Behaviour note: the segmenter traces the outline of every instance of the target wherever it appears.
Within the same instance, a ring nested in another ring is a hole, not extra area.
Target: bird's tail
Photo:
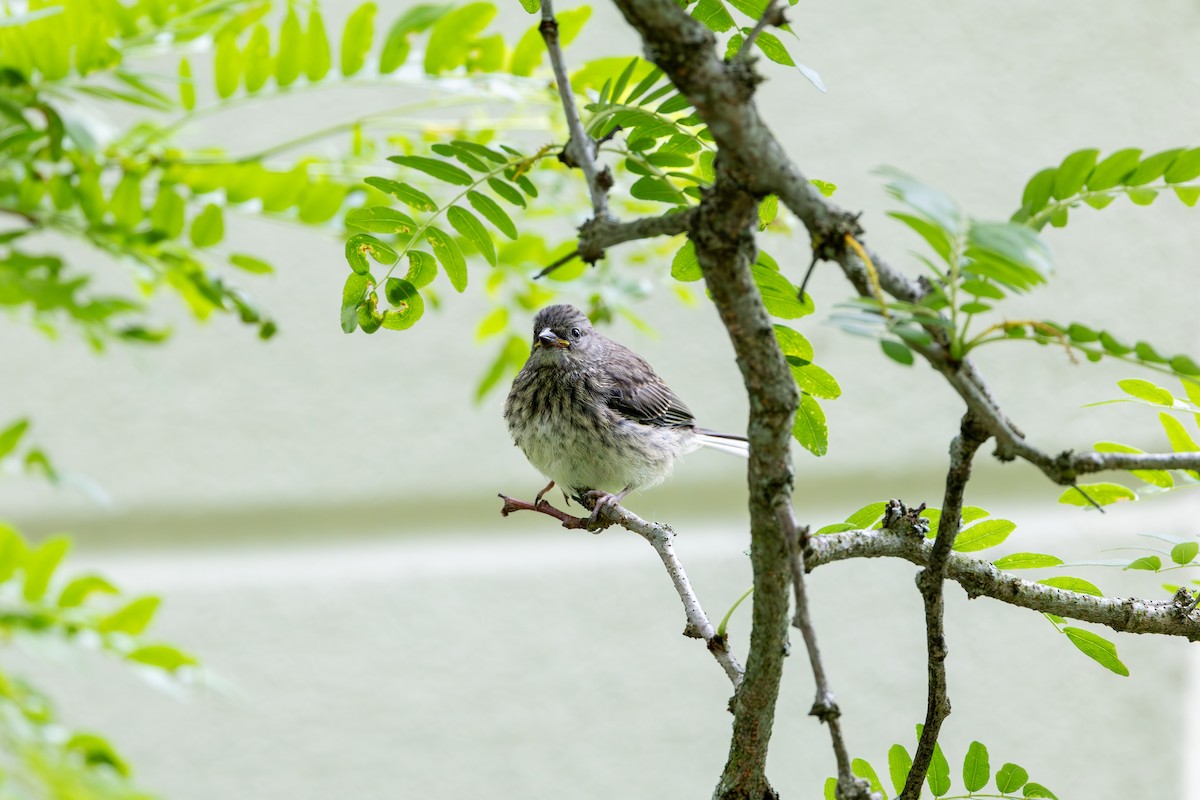
[[[696,429],[697,438],[702,445],[745,458],[749,457],[749,444],[747,439],[743,436],[722,433],[705,429]]]

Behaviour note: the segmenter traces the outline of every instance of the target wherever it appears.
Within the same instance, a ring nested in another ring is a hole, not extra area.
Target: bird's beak
[[[570,345],[569,341],[558,338],[556,334],[548,327],[538,333],[538,344],[544,348],[567,349]]]

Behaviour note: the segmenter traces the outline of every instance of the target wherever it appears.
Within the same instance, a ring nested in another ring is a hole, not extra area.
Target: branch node
[[[922,502],[919,506],[910,509],[901,500],[893,499],[886,504],[883,520],[883,528],[902,535],[913,536],[924,539],[930,530],[930,520],[920,515],[926,508],[926,503]]]
[[[840,716],[840,710],[832,694],[828,692],[826,692],[817,696],[812,707],[808,713],[827,725],[831,720],[837,720]]]
[[[1189,619],[1200,603],[1200,591],[1194,594],[1184,587],[1180,587],[1176,592],[1173,598],[1172,602],[1174,614],[1182,619]]]

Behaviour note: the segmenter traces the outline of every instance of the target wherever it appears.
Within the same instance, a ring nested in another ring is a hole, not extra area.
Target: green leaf
[[[77,759],[90,767],[100,765],[110,768],[115,774],[127,779],[131,774],[129,766],[120,756],[108,741],[98,735],[89,733],[75,733],[63,744],[63,748],[71,755],[73,759]]]
[[[172,646],[163,644],[155,644],[136,648],[125,656],[128,660],[153,666],[168,672],[173,672],[184,666],[196,665],[198,661],[192,656],[187,654]]]
[[[1022,791],[1025,798],[1047,798],[1051,800],[1057,800],[1056,796],[1050,790],[1043,786],[1033,782],[1029,782],[1024,786]]]
[[[869,504],[859,509],[848,517],[845,522],[853,526],[857,529],[867,529],[875,523],[879,521],[885,511],[887,504],[886,500]]]
[[[300,27],[300,18],[296,16],[295,8],[289,5],[287,16],[283,18],[283,25],[280,31],[280,51],[275,57],[275,83],[281,86],[289,86],[295,83],[295,79],[300,77],[301,62],[304,57],[304,31]]]
[[[694,244],[691,240],[686,240],[674,256],[671,265],[671,277],[681,282],[693,282],[702,279],[702,272],[696,254]]]
[[[106,579],[97,575],[84,575],[71,580],[64,588],[60,594],[57,604],[60,608],[71,608],[81,606],[92,593],[118,594],[118,589]]]
[[[244,81],[247,92],[252,95],[257,92],[264,86],[271,75],[274,66],[271,56],[270,34],[267,28],[261,24],[256,24],[243,54],[245,68],[244,73]]]
[[[1200,146],[1181,153],[1164,172],[1164,181],[1168,183],[1180,183],[1192,180],[1200,176]]]
[[[1124,569],[1142,570],[1158,572],[1161,569],[1162,563],[1161,559],[1155,555],[1141,557],[1134,560],[1127,565]]]
[[[1078,151],[1067,156],[1056,171],[1052,192],[1053,196],[1057,199],[1064,199],[1076,195],[1083,187],[1087,179],[1095,167],[1099,151],[1094,149],[1087,149]]]
[[[1156,486],[1169,489],[1174,487],[1174,480],[1170,472],[1163,470],[1130,470],[1130,473],[1141,480]],[[1098,442],[1093,446],[1097,452],[1104,453],[1120,453],[1141,454],[1145,451],[1130,446],[1112,442]]]
[[[987,748],[978,741],[973,741],[970,745],[963,764],[963,781],[968,792],[974,792],[983,788],[988,782],[991,775]]]
[[[785,319],[794,319],[810,315],[815,309],[811,296],[807,294],[802,302],[798,297],[798,289],[779,272],[756,264],[753,268],[754,280],[762,295],[764,305],[770,314]]]
[[[1123,182],[1128,186],[1141,186],[1149,183],[1161,177],[1172,164],[1178,155],[1182,152],[1182,148],[1176,148],[1144,158],[1134,172]]]
[[[467,284],[467,268],[465,259],[461,250],[456,242],[445,232],[438,228],[431,226],[425,230],[425,237],[455,290],[459,292],[463,292]]]
[[[838,800],[837,795],[837,778],[830,777],[826,779],[823,790],[823,796],[824,800]]]
[[[394,307],[385,311],[382,320],[383,327],[393,330],[402,330],[410,327],[422,317],[424,310],[424,301],[415,287],[405,279],[389,278],[386,284],[385,291],[388,302]]]
[[[927,784],[935,797],[939,797],[947,794],[951,788],[950,771],[949,764],[941,748],[939,743],[935,743],[933,756],[931,760],[926,779]]]
[[[28,418],[23,418],[11,424],[2,431],[0,431],[0,458],[3,458],[14,451],[29,428],[30,423]]]
[[[147,596],[135,600],[100,620],[97,629],[102,633],[123,633],[131,635],[141,634],[150,623],[160,603],[159,597]]]
[[[196,247],[203,248],[212,246],[220,242],[224,236],[224,228],[223,215],[220,207],[210,202],[193,220],[190,231],[190,239]]]
[[[906,749],[901,744],[894,744],[888,751],[889,774],[895,790],[898,796],[902,792],[912,765],[912,760]]]
[[[380,61],[379,70],[381,74],[389,74],[405,63],[410,52],[409,36],[413,33],[425,30],[439,19],[450,7],[445,5],[419,4],[410,8],[392,24],[380,53]]]
[[[877,792],[885,797],[884,790],[881,782],[873,767],[866,760],[859,758],[852,759],[851,768],[853,774],[868,781],[872,792]]]
[[[418,228],[417,223],[409,216],[392,208],[377,206],[367,208],[360,208],[354,209],[347,213],[345,220],[347,226],[364,230],[374,233],[393,234],[402,233],[408,235],[414,234]]]
[[[475,182],[470,174],[458,167],[438,159],[421,156],[399,155],[389,157],[388,160],[394,163],[420,171],[444,182],[456,185],[469,186]]]
[[[1131,175],[1138,165],[1142,150],[1133,148],[1128,148],[1112,153],[1097,165],[1088,178],[1087,183],[1088,189],[1092,191],[1101,191],[1112,188],[1122,183]]]
[[[700,0],[691,12],[692,17],[713,31],[718,33],[727,31],[735,25],[734,20],[725,8],[722,0]]]
[[[1195,207],[1200,200],[1200,187],[1190,186],[1185,187],[1174,187],[1173,190],[1179,199],[1189,208]]]
[[[504,331],[507,327],[509,319],[509,309],[504,306],[499,306],[493,310],[482,319],[476,329],[476,341],[481,342]]]
[[[828,429],[824,413],[815,399],[806,394],[801,396],[793,426],[793,436],[803,447],[817,456],[824,456],[828,449]]]
[[[53,574],[72,545],[68,537],[59,535],[48,539],[35,548],[30,549],[25,557],[24,569],[25,575],[23,590],[23,596],[26,601],[35,602],[43,598]]]
[[[803,391],[817,398],[824,399],[835,399],[840,396],[841,390],[836,380],[825,369],[811,363],[800,365],[791,364],[790,368],[798,384]]]
[[[1200,451],[1200,447],[1183,426],[1175,417],[1165,412],[1160,412],[1159,418],[1174,452],[1183,452]],[[1200,478],[1200,471],[1188,470],[1188,474]]]
[[[953,550],[959,552],[974,552],[999,545],[1009,536],[1016,526],[1013,522],[1001,519],[990,519],[978,523],[960,532],[954,541]]]
[[[526,202],[523,195],[512,185],[497,178],[489,178],[487,181],[489,186],[496,194],[512,204],[522,208],[526,208]]]
[[[1109,482],[1099,482],[1087,484],[1079,484],[1077,489],[1073,487],[1064,491],[1058,499],[1059,503],[1088,508],[1092,506],[1088,498],[1102,506],[1122,501],[1137,501],[1137,495],[1134,491],[1122,485]],[[1079,492],[1086,492],[1087,498]]]
[[[1012,763],[1005,763],[996,773],[996,785],[998,790],[1003,793],[1011,793],[1020,789],[1028,781],[1028,773],[1024,768]]]
[[[357,317],[358,309],[366,297],[368,288],[373,284],[369,275],[352,272],[347,278],[343,289],[340,320],[342,328],[345,333],[353,333],[357,327]]]
[[[1020,552],[1005,556],[992,562],[997,568],[1007,570],[1030,569],[1059,566],[1064,563],[1061,558],[1052,555],[1026,552]]]
[[[880,345],[885,355],[897,362],[903,365],[910,366],[914,364],[915,360],[913,353],[907,346],[899,342],[888,339],[880,340]]]
[[[134,174],[126,172],[118,183],[109,201],[109,208],[118,226],[127,229],[133,229],[142,219],[141,192],[140,179]]]
[[[459,206],[451,206],[446,212],[446,216],[452,227],[470,242],[492,266],[497,266],[497,257],[494,244],[490,235],[480,221],[474,214]]]
[[[1192,562],[1200,551],[1200,543],[1193,541],[1186,541],[1175,545],[1171,551],[1171,558],[1173,562],[1179,565],[1186,565]]]
[[[437,211],[438,205],[430,196],[410,185],[384,178],[367,177],[364,182],[384,192],[391,194],[409,207],[419,211]]]
[[[434,75],[452,70],[465,64],[475,39],[495,16],[497,8],[489,2],[475,2],[450,11],[440,18],[433,26],[427,43],[424,66],[427,73]]]
[[[1090,631],[1070,626],[1062,629],[1073,644],[1083,653],[1114,673],[1127,677],[1129,673],[1128,668],[1118,659],[1115,645],[1103,637]]]
[[[28,550],[24,540],[15,529],[0,522],[0,582],[8,581],[19,567],[24,563]]]
[[[492,199],[476,191],[467,191],[468,202],[495,227],[509,239],[514,240],[518,239],[518,231],[508,214]]]
[[[365,63],[365,58],[372,45],[374,30],[374,17],[377,9],[375,3],[369,2],[362,5],[351,14],[346,23],[341,44],[341,73],[348,77],[360,71]]]
[[[235,37],[229,33],[218,37],[216,43],[216,51],[214,56],[215,84],[215,89],[219,98],[224,99],[228,98],[236,92],[241,76],[241,64],[242,58]]]
[[[642,176],[630,188],[629,192],[635,198],[650,201],[667,203],[675,205],[686,204],[686,197],[682,191],[663,178],[652,176]]]
[[[824,535],[838,533],[855,530],[855,526],[848,523],[835,523],[833,524],[824,526],[817,530],[815,535]]]
[[[409,269],[404,279],[418,289],[428,285],[436,278],[437,270],[437,261],[431,254],[418,250],[409,250],[406,254],[409,260]]]
[[[775,336],[784,355],[790,359],[798,359],[804,361],[811,361],[814,353],[811,343],[802,335],[790,327],[780,324],[774,324]]]
[[[345,253],[347,261],[356,274],[368,276],[370,267],[367,256],[382,264],[389,265],[395,263],[398,258],[397,252],[389,245],[368,234],[362,233],[352,235],[347,241],[345,247]]]
[[[185,110],[190,111],[194,109],[195,105],[195,89],[190,64],[186,58],[182,58],[180,62],[178,72],[180,88],[180,104]]]
[[[243,254],[232,254],[229,259],[231,264],[244,271],[254,274],[270,274],[274,272],[274,268],[268,263],[257,258]]]
[[[1098,587],[1086,580],[1069,576],[1059,576],[1038,581],[1039,584],[1077,593],[1093,596],[1102,597],[1103,593]]]
[[[331,55],[329,41],[322,17],[315,7],[310,12],[307,33],[304,46],[304,72],[309,81],[314,83],[318,82],[329,72],[331,65]]]

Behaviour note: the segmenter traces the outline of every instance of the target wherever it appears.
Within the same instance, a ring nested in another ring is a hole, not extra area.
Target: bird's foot
[[[540,506],[543,502],[543,496],[556,485],[554,481],[550,481],[542,490],[538,492],[535,498],[534,505],[536,507]],[[545,502],[549,505],[549,500]]]
[[[629,489],[615,494],[601,491],[589,491],[581,495],[578,499],[587,507],[591,509],[591,513],[588,519],[588,530],[596,534],[613,523],[604,518],[609,511],[618,508]]]

